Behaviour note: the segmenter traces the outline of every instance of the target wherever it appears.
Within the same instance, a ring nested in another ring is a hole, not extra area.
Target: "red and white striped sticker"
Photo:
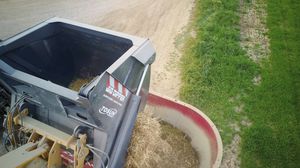
[[[122,85],[119,81],[115,79],[111,76],[109,76],[109,79],[107,81],[106,88],[106,92],[110,95],[111,95],[122,102],[123,102],[129,93],[128,89]]]

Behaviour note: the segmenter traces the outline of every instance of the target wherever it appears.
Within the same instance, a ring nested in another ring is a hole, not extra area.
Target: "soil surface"
[[[5,39],[42,21],[55,16],[70,19],[89,24],[127,33],[129,34],[148,38],[152,41],[157,53],[157,58],[152,67],[151,82],[151,90],[161,93],[174,98],[178,98],[178,94],[180,86],[180,74],[178,66],[178,62],[180,55],[174,44],[176,37],[188,22],[190,12],[193,5],[193,0],[104,0],[93,0],[87,1],[83,0],[79,0],[75,2],[71,0],[60,1],[60,0],[45,1],[31,0],[21,0],[17,1],[9,0],[2,0],[0,3],[0,39]]]

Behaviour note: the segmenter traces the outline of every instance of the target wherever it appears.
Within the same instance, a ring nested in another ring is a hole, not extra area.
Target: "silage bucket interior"
[[[43,27],[34,31],[18,40],[18,43],[15,43],[8,52],[0,53],[1,59],[16,69],[60,85],[66,87],[75,79],[80,78],[87,78],[94,77],[102,73],[129,49],[133,45],[131,40],[107,34],[69,25],[61,23],[51,23]]]

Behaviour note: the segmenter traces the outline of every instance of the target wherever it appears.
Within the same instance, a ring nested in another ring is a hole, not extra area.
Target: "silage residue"
[[[143,112],[138,114],[136,123],[128,150],[127,161],[125,167],[128,168],[165,168],[169,167],[184,168],[194,168],[199,167],[199,158],[197,153],[191,145],[189,137],[182,132],[176,128],[167,123],[154,118],[150,112]]]
[[[89,83],[92,79],[93,78],[78,78],[74,80],[73,80],[68,87],[70,89],[77,91],[79,91],[81,87],[85,84]]]

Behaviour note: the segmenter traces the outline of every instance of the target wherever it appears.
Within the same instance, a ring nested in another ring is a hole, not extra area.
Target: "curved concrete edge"
[[[221,137],[216,127],[212,121],[201,111],[195,107],[189,104],[182,102],[178,100],[167,97],[155,92],[150,92],[148,98],[147,105],[154,107],[157,109],[161,109],[159,113],[168,109],[169,112],[176,112],[171,115],[177,115],[177,119],[169,119],[170,115],[162,117],[163,121],[165,117],[165,119],[171,121],[170,125],[171,124],[177,127],[191,136],[192,134],[192,146],[193,144],[193,137],[198,140],[201,139],[204,143],[207,139],[210,145],[208,145],[210,149],[208,153],[206,152],[210,156],[209,167],[216,168],[220,166],[223,154],[223,147]],[[208,167],[204,163],[200,167]],[[188,130],[180,127],[189,127]],[[199,128],[197,130],[193,129],[195,126]],[[200,144],[202,144],[198,142],[194,142]],[[196,149],[199,153],[199,149]],[[176,114],[178,112],[181,114]],[[204,158],[209,156],[205,156]],[[193,135],[198,134],[200,135]]]

